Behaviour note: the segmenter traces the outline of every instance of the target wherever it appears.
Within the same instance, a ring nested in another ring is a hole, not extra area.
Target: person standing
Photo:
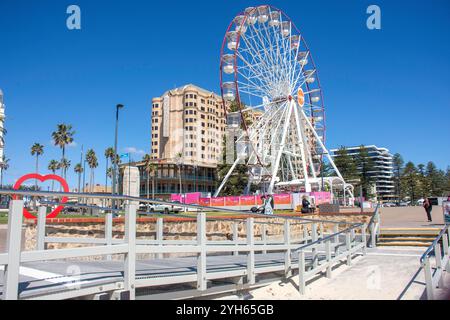
[[[428,220],[428,222],[432,222],[431,212],[432,210],[432,206],[431,201],[427,198],[426,197],[423,204],[423,208],[424,207],[427,214]]]
[[[268,215],[273,215],[273,196],[269,194],[268,196],[267,194],[266,200],[264,206],[264,213]]]

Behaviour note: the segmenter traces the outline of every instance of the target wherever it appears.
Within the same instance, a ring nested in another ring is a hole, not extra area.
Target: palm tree
[[[105,154],[106,162],[106,168],[107,168],[106,172],[105,185],[105,189],[107,189],[108,185],[108,162],[111,158],[112,161],[114,157],[114,149],[112,147],[108,147],[105,151],[104,156]]]
[[[78,191],[80,194],[81,190],[81,184],[80,186],[81,182],[81,174],[82,174],[84,170],[82,165],[83,164],[80,163],[76,164],[74,168],[74,172],[78,174]]]
[[[54,175],[59,168],[60,170],[60,165],[58,161],[54,160],[51,160],[48,165],[48,170],[50,170]],[[54,190],[54,180],[52,180],[52,193]]]
[[[55,146],[59,146],[62,150],[62,162],[65,158],[65,146],[73,142],[73,137],[75,133],[72,129],[71,125],[62,124],[58,124],[57,126],[57,130],[52,133],[52,135],[53,141]],[[65,179],[65,174],[66,173],[64,168],[62,166],[62,174]]]
[[[113,175],[114,165],[117,164],[117,169],[119,166],[119,165],[121,162],[120,156],[117,154],[116,153],[114,157],[114,154],[111,158],[111,162],[113,166],[112,165],[111,171],[111,175],[107,176],[112,179]],[[116,174],[116,190],[118,190],[117,186],[118,182],[118,174]],[[114,182],[115,181],[112,181],[112,185]]]
[[[3,188],[3,175],[4,171],[8,170],[9,166],[9,159],[6,158],[4,154],[0,162],[0,188]]]
[[[92,192],[92,188],[94,183],[94,169],[98,166],[98,162],[97,157],[94,150],[93,149],[89,149],[86,154],[86,160],[91,170],[90,171],[90,192]]]
[[[62,169],[64,174],[64,178],[65,178],[67,170],[71,165],[71,161],[67,159],[63,158],[59,164],[60,168]]]
[[[110,178],[112,178],[113,168],[111,167],[109,167],[106,171],[107,176]]]
[[[39,156],[43,154],[44,152],[44,146],[38,143],[34,143],[31,148],[31,154],[32,156],[36,156],[36,173],[40,172],[39,171],[38,160]]]
[[[157,170],[157,165],[154,163],[152,163],[151,157],[148,153],[143,157],[144,165],[144,170],[146,171],[147,175],[147,189],[146,187],[147,193],[147,199],[149,199],[149,181],[150,173],[152,176],[152,197],[154,200],[155,194],[155,174]]]

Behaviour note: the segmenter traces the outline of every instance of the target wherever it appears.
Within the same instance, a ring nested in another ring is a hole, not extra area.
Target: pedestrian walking
[[[432,222],[432,218],[431,213],[432,209],[432,205],[431,201],[427,198],[426,197],[423,203],[423,207],[424,207],[428,218],[428,222]]]

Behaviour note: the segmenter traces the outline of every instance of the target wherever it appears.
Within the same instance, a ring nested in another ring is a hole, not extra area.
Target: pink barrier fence
[[[202,206],[211,206],[218,207],[225,206],[229,207],[246,206],[254,206],[261,205],[263,202],[261,196],[249,195],[238,196],[216,197],[207,198],[201,197],[201,193],[191,193],[180,196],[179,194],[172,194],[170,199],[173,201],[177,201],[188,204],[198,204]],[[293,204],[293,195],[288,193],[284,194],[273,194],[274,205],[285,207]],[[331,202],[331,194],[328,192],[311,192],[309,195],[315,198],[316,205]]]

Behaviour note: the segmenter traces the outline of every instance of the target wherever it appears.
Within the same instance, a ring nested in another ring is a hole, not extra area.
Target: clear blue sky
[[[119,149],[136,148],[133,159],[139,159],[150,150],[150,118],[151,98],[160,95],[168,89],[190,83],[219,92],[219,52],[223,36],[228,24],[237,13],[248,6],[261,4],[253,1],[121,1],[47,1],[1,0],[0,5],[0,88],[4,90],[7,116],[6,156],[10,159],[10,168],[5,176],[5,183],[12,183],[22,174],[34,171],[34,159],[30,154],[30,147],[35,141],[45,145],[45,153],[41,161],[41,173],[51,159],[60,159],[60,150],[51,145],[51,133],[60,122],[71,123],[76,131],[75,144],[66,151],[72,163],[69,176],[71,186],[75,186],[74,164],[79,161],[80,147],[93,148],[99,155],[99,167],[96,171],[96,182],[104,183],[104,149],[114,143],[114,108],[118,102],[126,105],[121,115]],[[450,164],[450,89],[450,2],[446,0],[414,1],[361,1],[303,1],[270,1],[285,11],[303,32],[316,62],[324,92],[327,120],[327,147],[332,148],[343,145],[375,144],[402,154],[406,160],[422,163],[432,160],[443,170]],[[66,27],[66,7],[71,4],[80,5],[82,12],[82,31],[69,31]],[[373,31],[366,29],[366,7],[371,4],[380,5],[382,13],[382,29]]]

